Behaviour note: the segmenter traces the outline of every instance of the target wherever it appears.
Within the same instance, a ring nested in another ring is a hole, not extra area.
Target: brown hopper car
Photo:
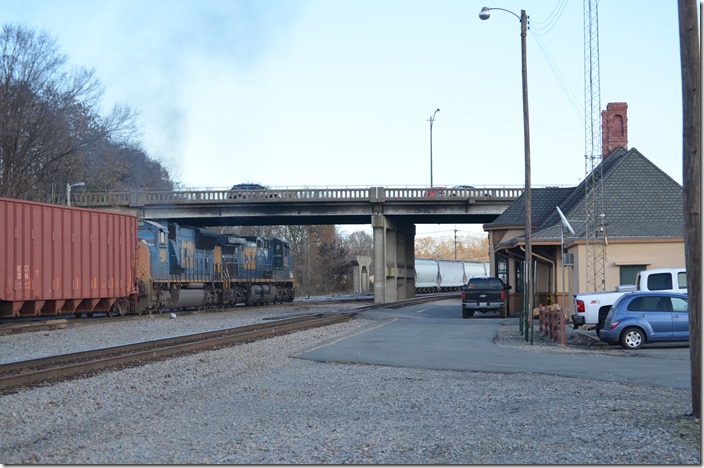
[[[138,229],[136,216],[11,199],[0,198],[0,316],[12,317],[120,311],[124,313],[137,293],[134,272]]]

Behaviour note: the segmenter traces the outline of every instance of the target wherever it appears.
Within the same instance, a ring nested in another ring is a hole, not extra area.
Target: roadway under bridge
[[[282,225],[369,224],[373,227],[374,303],[383,303],[415,297],[414,241],[416,224],[482,224],[492,222],[523,193],[523,188],[398,188],[372,187],[367,188],[319,188],[244,190],[208,190],[84,192],[75,192],[72,198],[75,206],[124,212],[146,219],[165,219],[182,224],[201,227],[255,225]]]

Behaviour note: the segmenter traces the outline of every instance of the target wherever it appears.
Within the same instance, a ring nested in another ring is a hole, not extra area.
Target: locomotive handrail
[[[107,206],[113,207],[124,206],[136,207],[143,206],[203,204],[220,204],[224,202],[241,203],[283,203],[314,200],[343,202],[348,201],[358,202],[383,203],[389,201],[427,201],[431,199],[483,201],[495,201],[516,200],[523,192],[523,188],[490,187],[480,188],[411,187],[398,188],[371,187],[369,188],[318,188],[247,190],[165,190],[101,191],[88,191],[76,192],[72,194],[76,206],[102,207]]]

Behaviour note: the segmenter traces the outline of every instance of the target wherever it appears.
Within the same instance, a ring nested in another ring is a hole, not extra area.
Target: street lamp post
[[[78,183],[71,184],[67,183],[67,191],[66,189],[67,197],[67,206],[71,207],[71,189],[74,187],[78,187],[85,186],[85,182],[76,182]]]
[[[489,19],[490,15],[490,10],[499,10],[507,12],[515,16],[520,20],[521,28],[522,77],[523,110],[524,124],[524,154],[525,176],[525,234],[525,260],[527,279],[526,321],[530,315],[530,327],[532,331],[532,304],[533,300],[532,259],[531,233],[532,225],[531,173],[530,162],[530,143],[528,97],[527,76],[526,39],[526,35],[528,27],[528,17],[525,10],[521,10],[521,15],[519,16],[512,12],[501,8],[491,8],[483,7],[479,14],[480,19],[485,20]],[[532,342],[532,332],[531,334],[531,344]]]
[[[430,187],[433,188],[433,154],[432,133],[433,123],[435,120],[435,114],[441,110],[438,107],[433,114],[428,120],[430,123]]]

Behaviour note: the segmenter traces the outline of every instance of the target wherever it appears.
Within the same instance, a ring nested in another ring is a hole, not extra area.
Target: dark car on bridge
[[[229,196],[229,198],[243,199],[262,198],[279,198],[281,194],[269,192],[269,187],[254,183],[243,183],[239,184],[233,185],[231,189],[234,193]]]

